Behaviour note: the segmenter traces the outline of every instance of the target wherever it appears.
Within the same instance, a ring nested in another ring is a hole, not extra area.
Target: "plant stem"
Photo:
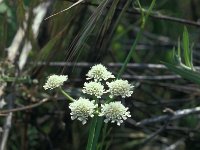
[[[68,100],[72,101],[71,102],[75,101],[72,97],[67,94],[60,86],[59,88],[60,90],[63,95],[68,98]]]
[[[141,27],[139,31],[136,36],[136,38],[132,46],[131,47],[130,51],[124,62],[122,67],[119,72],[117,76],[117,78],[120,78],[124,72],[126,68],[128,63],[130,60],[132,56],[135,51],[138,41],[139,41],[145,26],[149,15],[151,12],[155,4],[155,1],[157,0],[153,0],[151,3],[151,4],[145,16],[142,15],[143,19],[142,17],[142,22]],[[141,10],[143,13],[142,9]],[[139,4],[139,1],[138,2]],[[140,4],[139,5],[140,7]]]
[[[96,127],[98,120],[98,115],[95,115],[93,119],[92,120],[90,127],[90,129],[88,141],[87,145],[86,150],[93,150],[94,145],[93,147],[94,143],[95,133]]]
[[[99,150],[102,150],[103,149],[103,145],[106,137],[106,132],[108,125],[109,124],[105,124],[103,129],[103,133],[102,137],[103,135],[102,139],[101,146],[100,144]]]
[[[103,122],[103,118],[101,117],[100,119],[99,116],[96,124],[95,136],[94,137],[92,149],[93,150],[97,148],[97,145],[100,133]]]

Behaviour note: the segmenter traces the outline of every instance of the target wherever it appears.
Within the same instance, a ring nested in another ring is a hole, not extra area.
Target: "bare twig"
[[[94,63],[82,62],[75,62],[77,63],[71,62],[37,62],[36,65],[41,66],[46,66],[57,67],[57,66],[61,67],[65,66],[66,67],[72,67],[76,66],[74,67],[88,68],[94,65]],[[127,68],[140,69],[168,69],[164,66],[166,65],[160,64],[153,64],[137,63],[129,63],[127,66]],[[110,63],[104,64],[108,67],[114,68],[112,67],[114,67],[118,68],[122,66],[124,64],[122,63],[116,63],[112,62],[114,63]],[[195,66],[195,69],[200,69],[200,66]],[[35,62],[31,62],[31,64],[35,64]]]
[[[144,145],[148,143],[152,140],[158,135],[165,130],[165,129],[169,123],[169,121],[170,117],[168,120],[164,120],[166,121],[164,125],[155,132],[151,134],[145,139],[144,140],[142,143],[142,145]]]
[[[186,109],[174,111],[174,113],[173,114],[165,115],[160,116],[151,118],[149,119],[145,119],[141,121],[136,124],[137,126],[146,125],[154,123],[162,122],[168,120],[168,118],[171,122],[173,120],[177,120],[179,119],[187,116],[192,114],[196,114],[200,113],[200,107],[196,107],[194,108]]]
[[[140,80],[170,80],[179,79],[182,78],[178,75],[150,75],[152,76],[146,75],[126,75],[126,74],[121,77],[127,79]]]
[[[1,145],[0,150],[4,150],[5,148],[9,133],[10,129],[12,125],[11,121],[12,123],[12,112],[10,112],[7,116],[5,122],[6,124],[4,126],[3,135],[2,136],[1,143],[0,147]]]
[[[78,63],[70,62],[47,62],[49,63],[43,62],[37,62],[36,64],[39,66],[50,66],[55,67],[59,66],[72,67],[81,67],[81,68],[83,67],[88,68],[94,65],[94,63],[82,62],[76,62]],[[166,69],[166,67],[164,65],[160,64],[142,64],[134,63],[129,63],[127,66],[128,68],[132,68],[137,69],[135,68],[142,69],[150,68],[155,69],[153,68],[160,69]],[[109,67],[114,67],[118,68],[122,66],[124,64],[122,63],[106,63],[108,64],[104,64]],[[35,62],[33,62],[31,63],[35,64]]]
[[[169,21],[175,22],[183,24],[188,25],[199,27],[200,27],[200,23],[184,19],[175,17],[167,16],[160,13],[154,12],[155,13],[151,13],[150,16],[151,17],[157,19]],[[134,10],[127,10],[126,13],[130,14],[141,15],[141,11],[139,9],[135,8]],[[82,4],[96,7],[99,5],[94,3],[88,2],[83,2]],[[120,11],[123,9],[121,8],[116,8],[116,10]],[[64,0],[67,1],[74,3],[74,1],[72,0]],[[111,6],[107,6],[108,9]]]
[[[5,150],[6,144],[9,134],[12,124],[12,115],[13,115],[11,111],[10,114],[9,112],[7,116],[6,116],[4,124],[2,138],[1,136],[0,150]],[[8,109],[12,109],[13,105],[14,93],[9,94],[7,97],[6,96],[8,107]]]
[[[185,147],[185,143],[184,142],[185,139],[183,138],[179,140],[169,146],[164,149],[165,150],[174,150],[181,149],[179,148],[181,145]]]
[[[25,110],[31,109],[35,107],[37,107],[42,104],[49,101],[51,99],[46,99],[46,98],[42,100],[37,103],[22,107],[19,108],[15,108],[7,110],[0,110],[0,116],[3,115],[8,114],[12,112],[24,111]]]

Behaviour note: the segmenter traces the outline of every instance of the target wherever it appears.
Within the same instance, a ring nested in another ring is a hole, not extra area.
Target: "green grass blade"
[[[181,47],[180,42],[180,38],[178,38],[178,55],[181,59]]]
[[[187,79],[195,83],[200,84],[200,73],[197,72],[182,66],[175,66],[171,64],[164,62],[162,62],[167,68],[179,75],[186,79]]]
[[[183,37],[183,41],[184,55],[184,59],[186,66],[190,67],[191,68],[192,68],[192,64],[191,60],[193,60],[191,58],[192,54],[191,56],[191,51],[189,45],[189,37],[188,32],[186,27],[184,27]]]
[[[87,145],[86,150],[93,150],[94,145],[93,147],[95,136],[95,132],[98,119],[98,117],[96,114],[92,120],[91,125],[89,132],[89,136]]]
[[[103,118],[98,118],[96,126],[96,132],[95,136],[93,140],[92,150],[95,150],[97,148],[97,144],[99,137],[101,129],[103,122]]]

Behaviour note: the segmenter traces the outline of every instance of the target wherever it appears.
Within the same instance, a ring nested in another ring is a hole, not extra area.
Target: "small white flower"
[[[44,86],[43,86],[45,90],[50,89],[50,90],[58,87],[63,85],[64,82],[67,81],[68,77],[67,75],[52,75],[50,76],[49,76]]]
[[[124,123],[122,122],[128,118],[126,117],[131,117],[130,113],[126,107],[121,104],[121,102],[110,102],[109,104],[105,104],[103,105],[102,103],[101,107],[101,111],[99,115],[100,116],[105,116],[106,119],[103,121],[106,123],[108,123],[110,120],[112,124],[113,123],[116,122],[119,127],[121,123]]]
[[[101,98],[101,97],[105,91],[104,92],[104,87],[101,83],[97,82],[91,82],[87,83],[84,83],[84,86],[82,92],[87,94],[96,96],[97,98]]]
[[[69,108],[71,109],[71,119],[73,120],[77,118],[78,120],[82,122],[82,124],[85,124],[87,122],[88,118],[89,117],[93,117],[94,115],[95,109],[97,108],[97,104],[95,104],[95,100],[91,101],[88,99],[87,99],[80,97],[79,99],[69,104]]]
[[[116,80],[109,83],[110,82],[105,83],[108,85],[109,89],[107,92],[110,92],[110,97],[112,98],[114,96],[122,96],[122,98],[129,97],[130,97],[133,92],[133,87],[135,87],[127,82],[129,81],[120,79],[118,80]]]
[[[96,64],[98,65],[94,65],[89,71],[86,75],[88,77],[87,80],[90,79],[94,79],[96,81],[106,80],[110,78],[115,78],[113,74],[112,76],[112,73],[108,71],[106,67],[101,64]]]

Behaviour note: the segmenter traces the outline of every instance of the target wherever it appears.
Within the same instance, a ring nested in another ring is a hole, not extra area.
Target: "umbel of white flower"
[[[98,65],[94,65],[89,71],[86,75],[88,77],[87,80],[90,79],[94,79],[94,81],[98,81],[107,80],[110,78],[115,78],[113,74],[112,76],[112,73],[108,71],[106,67],[101,64],[96,64]]]
[[[87,83],[84,83],[84,86],[82,92],[87,94],[96,96],[97,98],[101,98],[101,97],[105,91],[104,92],[104,87],[101,83],[97,82],[91,82]]]
[[[82,122],[82,124],[86,124],[86,123],[88,119],[88,117],[93,117],[94,115],[95,109],[97,108],[97,104],[95,104],[95,100],[91,101],[88,99],[87,99],[80,97],[79,99],[69,104],[69,108],[71,109],[71,119],[73,120],[77,118],[78,120]]]
[[[122,98],[129,97],[130,97],[133,92],[133,88],[135,87],[127,82],[129,81],[120,79],[118,80],[117,80],[110,82],[106,82],[107,86],[108,84],[109,89],[106,91],[110,93],[110,96],[111,98],[115,96],[121,96]]]
[[[119,127],[121,123],[124,123],[122,122],[128,118],[126,117],[131,117],[130,113],[126,107],[121,104],[121,102],[111,102],[108,104],[102,104],[101,107],[101,111],[99,115],[100,116],[105,116],[105,118],[104,122],[107,123],[110,121],[112,122],[110,123],[112,123],[116,122]]]
[[[49,76],[44,86],[43,86],[45,90],[50,89],[50,90],[58,87],[62,86],[65,81],[67,81],[68,77],[67,75],[52,75],[50,76]]]

